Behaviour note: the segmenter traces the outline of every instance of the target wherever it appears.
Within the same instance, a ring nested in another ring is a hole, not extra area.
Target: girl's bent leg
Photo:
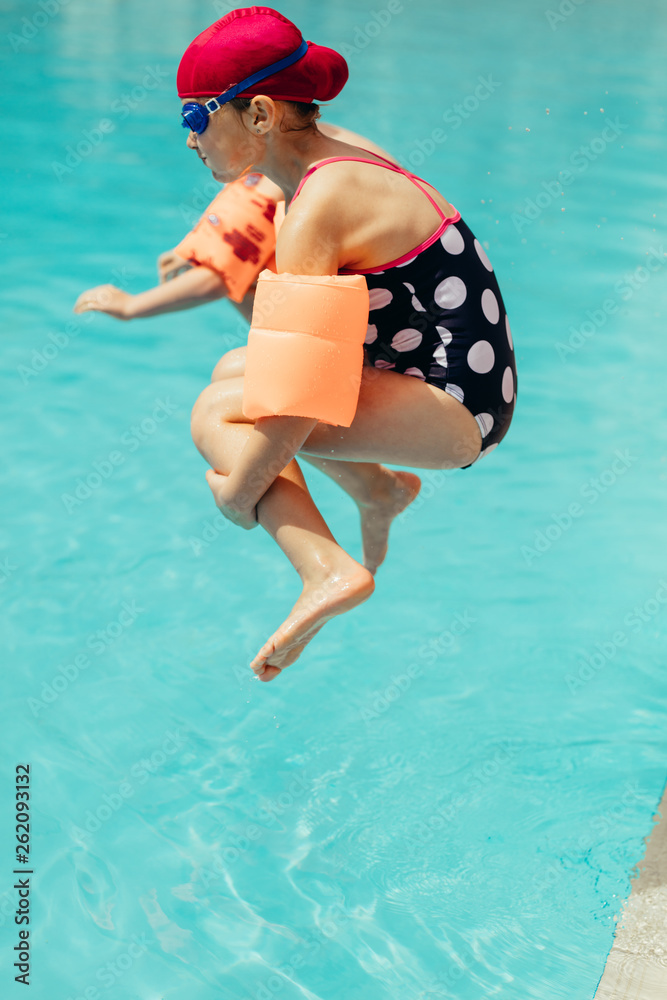
[[[420,478],[413,473],[390,470],[379,464],[366,462],[348,462],[305,455],[300,456],[334,481],[356,502],[360,515],[364,565],[374,574],[387,554],[389,531],[394,518],[415,499],[421,486]],[[214,368],[212,381],[243,376],[245,369],[246,347],[239,347],[225,353]]]
[[[317,468],[339,485],[355,501],[360,514],[363,554],[363,564],[374,574],[386,557],[390,528],[393,521],[416,497],[421,487],[421,480],[417,475],[409,472],[389,469],[377,463],[351,462],[320,458],[301,454],[302,458]]]
[[[251,665],[263,681],[270,680],[299,656],[303,648],[329,618],[349,610],[370,596],[374,588],[372,575],[338,545],[311,497],[297,462],[293,460],[274,481],[257,505],[257,520],[276,541],[301,577],[303,590],[289,616],[258,653]],[[194,406],[192,418],[192,435],[198,448],[211,467],[227,476],[246,444],[252,425],[225,418],[234,416],[235,395],[225,393],[224,388],[233,384],[231,379],[223,385],[208,386]]]

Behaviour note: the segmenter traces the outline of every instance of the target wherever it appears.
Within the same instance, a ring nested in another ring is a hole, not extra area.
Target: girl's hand
[[[183,258],[172,250],[163,253],[158,257],[157,266],[160,283],[164,283],[172,279],[181,273],[185,272],[193,266],[191,262]]]
[[[73,311],[79,313],[90,311],[100,311],[121,320],[127,320],[132,318],[132,305],[133,296],[110,284],[95,287],[81,294],[75,304]]]
[[[216,504],[226,518],[246,530],[250,530],[258,526],[256,515],[256,508],[251,508],[240,505],[239,500],[230,495],[227,487],[228,477],[217,473],[209,469],[206,474],[207,481],[215,499]]]

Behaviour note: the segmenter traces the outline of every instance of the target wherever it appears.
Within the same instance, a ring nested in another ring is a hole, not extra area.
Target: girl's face
[[[227,183],[239,177],[245,169],[255,162],[260,151],[259,145],[244,123],[242,119],[230,105],[224,105],[209,116],[207,128],[200,135],[190,130],[187,141],[188,148],[196,149],[199,156],[218,182]],[[197,101],[201,104],[209,98],[203,97]],[[193,103],[191,98],[181,103]]]

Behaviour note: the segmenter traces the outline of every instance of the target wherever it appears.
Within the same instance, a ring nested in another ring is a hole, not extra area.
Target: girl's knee
[[[223,355],[217,363],[212,373],[211,380],[213,382],[223,379],[243,375],[245,370],[246,346],[230,349]]]
[[[215,387],[212,383],[204,389],[196,400],[191,412],[191,433],[194,443],[197,445],[204,435],[206,430],[219,407],[219,401],[215,391]]]
[[[228,378],[211,383],[204,388],[194,404],[191,415],[191,431],[194,442],[199,446],[199,442],[210,432],[212,427],[219,427],[224,421],[239,422],[245,422],[242,410],[243,384],[243,377],[234,379]]]

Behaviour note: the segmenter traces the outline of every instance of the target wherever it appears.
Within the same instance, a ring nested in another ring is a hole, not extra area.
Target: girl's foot
[[[269,681],[279,674],[281,670],[294,662],[311,639],[330,618],[350,610],[370,597],[374,589],[374,581],[370,572],[346,554],[339,565],[320,581],[305,582],[303,591],[287,619],[265,644],[251,663],[252,668],[262,681]]]
[[[421,487],[421,479],[416,475],[408,472],[388,470],[377,491],[367,502],[357,502],[360,511],[364,565],[373,575],[384,560],[388,549],[388,538],[391,524],[394,518],[406,508],[416,497]]]

